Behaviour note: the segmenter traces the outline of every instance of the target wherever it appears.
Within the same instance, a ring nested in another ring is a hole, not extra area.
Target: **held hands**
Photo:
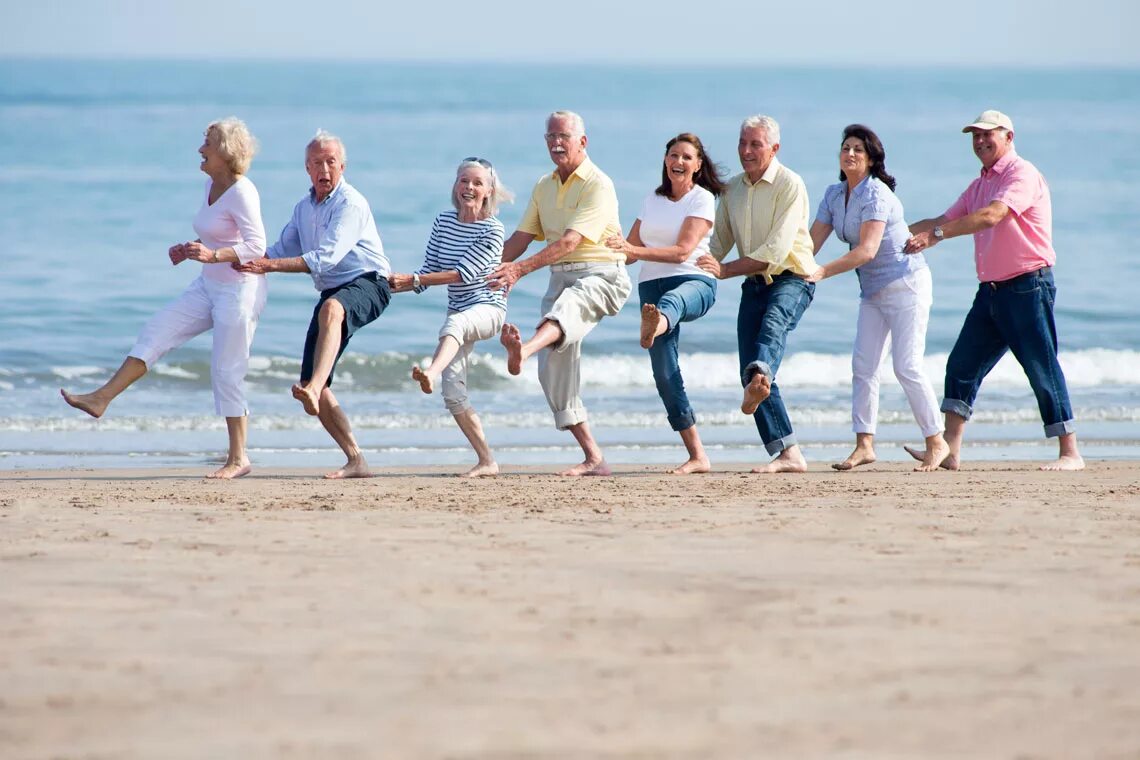
[[[723,279],[723,272],[721,262],[709,254],[702,254],[695,263],[697,267],[719,279]]]
[[[908,239],[904,247],[904,252],[910,254],[915,254],[932,247],[938,243],[938,239],[933,236],[932,231],[926,231],[915,234]]]
[[[413,275],[409,274],[395,273],[389,275],[388,280],[391,291],[397,293],[413,291]]]
[[[273,270],[273,260],[266,256],[243,264],[240,261],[231,263],[232,268],[239,272],[255,274],[265,274]]]
[[[811,273],[806,275],[797,275],[802,279],[809,283],[818,283],[828,276],[824,266],[817,266],[815,270]]]
[[[619,234],[608,237],[604,242],[606,246],[613,250],[620,252],[625,253],[627,257],[627,262],[631,259],[636,260],[636,256],[633,252],[633,247],[624,236]]]
[[[501,263],[487,278],[488,285],[491,290],[497,290],[502,289],[505,293],[509,293],[514,284],[526,274],[521,265],[516,262]]]

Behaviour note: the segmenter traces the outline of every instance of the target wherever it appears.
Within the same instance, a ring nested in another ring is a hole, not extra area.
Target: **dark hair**
[[[881,141],[874,131],[861,124],[850,124],[844,130],[841,145],[849,138],[854,137],[862,141],[871,164],[869,173],[894,191],[897,183],[894,177],[887,173],[885,165],[886,153]],[[842,181],[846,180],[845,173],[841,170],[838,177]]]
[[[665,147],[666,154],[677,142],[686,142],[692,144],[696,149],[698,158],[701,163],[700,167],[694,174],[694,184],[701,186],[716,196],[722,195],[726,187],[720,176],[720,169],[707,154],[699,137],[691,133],[681,133],[668,141]],[[663,162],[662,171],[662,183],[655,191],[658,196],[670,197],[672,190],[672,185],[666,168]]]

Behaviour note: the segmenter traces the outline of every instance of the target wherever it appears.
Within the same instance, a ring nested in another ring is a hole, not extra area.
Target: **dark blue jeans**
[[[1074,432],[1073,416],[1065,379],[1057,358],[1057,339],[1053,312],[1056,292],[1051,269],[1047,267],[997,284],[981,283],[947,363],[942,411],[955,413],[968,420],[972,414],[974,401],[983,380],[1007,351],[1011,351],[1024,370],[1037,400],[1046,436],[1051,437]]]
[[[771,285],[766,285],[761,277],[747,277],[743,284],[737,324],[739,356],[742,384],[746,385],[757,372],[764,373],[771,382],[771,394],[758,408],[754,414],[755,424],[769,454],[775,455],[797,443],[775,378],[784,354],[787,336],[796,326],[814,297],[815,285],[791,274],[782,274],[775,277]]]
[[[687,429],[695,425],[695,416],[686,394],[679,366],[680,323],[692,321],[704,315],[712,306],[715,301],[717,286],[713,279],[696,275],[681,275],[645,281],[639,284],[640,304],[655,304],[668,321],[669,329],[655,340],[649,351],[652,370],[657,389],[665,407],[670,425],[675,432]]]

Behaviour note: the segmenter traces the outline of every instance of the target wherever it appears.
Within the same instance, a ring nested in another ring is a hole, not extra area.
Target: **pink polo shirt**
[[[1050,193],[1045,179],[1032,163],[1020,158],[1013,148],[989,169],[982,168],[980,177],[974,180],[944,215],[949,220],[958,219],[985,207],[994,201],[1000,201],[1011,210],[997,225],[974,233],[976,273],[980,282],[999,282],[1055,264],[1056,255],[1052,245]]]

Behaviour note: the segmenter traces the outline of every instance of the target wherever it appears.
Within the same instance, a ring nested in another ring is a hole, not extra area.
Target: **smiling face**
[[[698,150],[693,144],[686,141],[677,141],[667,150],[664,160],[664,167],[667,175],[675,187],[692,187],[694,174],[700,169],[701,163]]]
[[[1013,133],[1001,128],[985,130],[976,127],[971,129],[973,150],[985,168],[991,168],[994,164],[1008,153],[1013,144]]]
[[[565,179],[582,163],[586,156],[587,137],[583,134],[579,135],[574,134],[576,126],[572,119],[564,117],[554,117],[547,122],[547,131],[545,137],[549,154],[560,175]]]
[[[453,194],[461,221],[475,221],[485,217],[484,208],[493,189],[490,171],[484,167],[467,165],[458,174],[453,187]]]
[[[841,147],[839,157],[839,170],[844,173],[849,182],[857,182],[862,180],[870,171],[872,163],[863,140],[854,136],[846,138]]]
[[[202,158],[200,170],[212,177],[222,177],[230,173],[229,164],[223,156],[219,146],[220,140],[216,129],[208,129],[205,134],[204,142],[198,151]]]
[[[771,143],[767,130],[762,127],[748,127],[741,130],[738,145],[738,153],[741,164],[750,181],[754,183],[759,181],[778,152],[780,143]]]
[[[305,166],[310,178],[318,202],[324,200],[335,188],[340,181],[345,168],[342,149],[338,142],[329,142],[322,145],[313,145],[307,150]]]

